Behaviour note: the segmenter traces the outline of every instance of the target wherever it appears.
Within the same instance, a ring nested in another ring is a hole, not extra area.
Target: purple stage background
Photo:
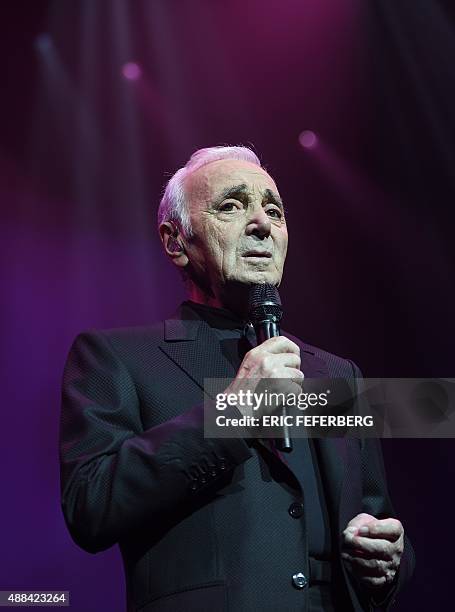
[[[277,182],[289,212],[290,245],[284,282],[280,291],[285,308],[284,327],[306,341],[356,361],[368,377],[453,377],[454,306],[453,257],[455,137],[454,8],[450,2],[419,0],[285,0],[180,0],[14,1],[0,8],[0,48],[3,66],[0,118],[1,293],[3,414],[0,464],[2,493],[1,516],[0,589],[69,590],[75,612],[122,611],[125,598],[121,560],[117,548],[93,556],[77,548],[66,531],[59,502],[58,431],[61,374],[72,339],[83,329],[148,324],[169,315],[184,297],[180,281],[162,253],[156,229],[156,211],[164,181],[200,146],[252,143]],[[416,549],[417,567],[413,583],[401,596],[396,610],[448,609],[452,577],[451,527],[454,469],[452,440],[387,440],[384,449],[392,494],[398,514]]]

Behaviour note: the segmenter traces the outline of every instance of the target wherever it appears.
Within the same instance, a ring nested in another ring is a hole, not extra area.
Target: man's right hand
[[[300,369],[300,347],[289,339],[283,336],[278,336],[269,339],[247,352],[241,364],[236,377],[224,392],[238,394],[240,390],[255,392],[259,384],[263,379],[267,379],[267,391],[275,393],[300,393],[304,375]],[[238,406],[238,410],[245,415],[254,415],[259,417],[263,414],[270,414],[276,411],[279,406],[264,405],[261,410],[252,411],[249,406]]]

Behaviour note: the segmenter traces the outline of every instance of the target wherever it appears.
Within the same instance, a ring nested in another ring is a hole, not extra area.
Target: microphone
[[[280,323],[283,312],[281,301],[277,288],[273,285],[267,284],[256,284],[251,286],[249,293],[249,302],[248,315],[250,323],[253,325],[258,343],[259,344],[270,338],[280,335]],[[284,424],[283,429],[283,437],[275,439],[275,444],[279,450],[286,452],[291,452],[293,448],[288,426]],[[283,415],[286,416],[286,407],[283,405]]]

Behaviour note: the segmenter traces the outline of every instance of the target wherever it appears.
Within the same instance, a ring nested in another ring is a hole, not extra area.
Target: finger
[[[302,386],[304,382],[305,375],[304,374],[301,370],[297,369],[296,368],[292,374],[292,382],[298,385],[298,392],[299,394],[302,390]]]
[[[380,559],[385,561],[392,562],[394,558],[394,554],[387,550],[368,551],[363,549],[346,547],[342,550],[354,557],[364,559]]]
[[[387,561],[380,559],[362,559],[354,557],[346,553],[342,553],[342,557],[351,564],[351,566],[357,575],[362,576],[385,576],[393,569]]]
[[[284,378],[288,378],[300,386],[304,379],[304,374],[300,369],[292,367],[287,367],[286,370],[286,375],[288,375]]]
[[[371,538],[359,536],[348,535],[345,536],[343,543],[343,547],[348,552],[356,551],[357,556],[368,557],[370,558],[375,556],[381,559],[391,560],[396,552],[396,548],[392,543],[385,539]]]
[[[277,337],[270,338],[266,340],[260,345],[261,349],[265,349],[269,352],[274,353],[281,353],[285,352],[290,353],[300,354],[300,347],[295,343],[289,339],[284,336],[275,336]]]
[[[347,525],[343,533],[350,532],[355,532],[361,527],[377,521],[376,517],[372,515],[365,513],[360,513],[351,519]]]
[[[392,569],[387,571],[386,575],[372,575],[365,573],[359,568],[350,561],[346,559],[343,561],[351,573],[355,576],[358,581],[369,588],[375,589],[377,587],[381,587],[389,583],[393,582],[396,574],[396,571]]]
[[[273,357],[271,355],[267,355],[264,359],[264,363],[273,363],[274,367],[288,367],[293,368],[300,369],[301,362],[299,354],[287,352],[288,353],[284,353],[274,354]]]
[[[356,548],[344,548],[342,551],[356,558],[369,560],[370,559],[380,559],[391,563],[394,558],[393,554],[392,557],[388,551],[376,551],[372,552],[363,550]]]
[[[384,586],[388,581],[387,577],[380,577],[364,576],[366,577],[361,577],[360,579],[362,583],[370,588],[379,588]]]
[[[400,538],[404,532],[401,522],[395,519],[382,519],[368,525],[362,526],[359,531],[359,535],[374,538],[379,538],[388,540],[394,542]]]
[[[293,353],[282,353],[280,354],[267,354],[264,356],[259,355],[254,358],[258,361],[258,365],[262,374],[261,378],[266,380],[269,378],[289,378],[290,374],[287,369],[300,370],[300,360],[299,356]]]

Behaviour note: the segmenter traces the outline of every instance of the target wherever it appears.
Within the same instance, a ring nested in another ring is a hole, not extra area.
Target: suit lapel
[[[204,379],[225,379],[225,387],[235,377],[236,373],[232,365],[219,349],[219,340],[208,324],[189,309],[181,306],[172,318],[164,321],[164,341],[160,343],[160,349],[186,373],[191,379],[203,389],[208,390],[204,384]]]

